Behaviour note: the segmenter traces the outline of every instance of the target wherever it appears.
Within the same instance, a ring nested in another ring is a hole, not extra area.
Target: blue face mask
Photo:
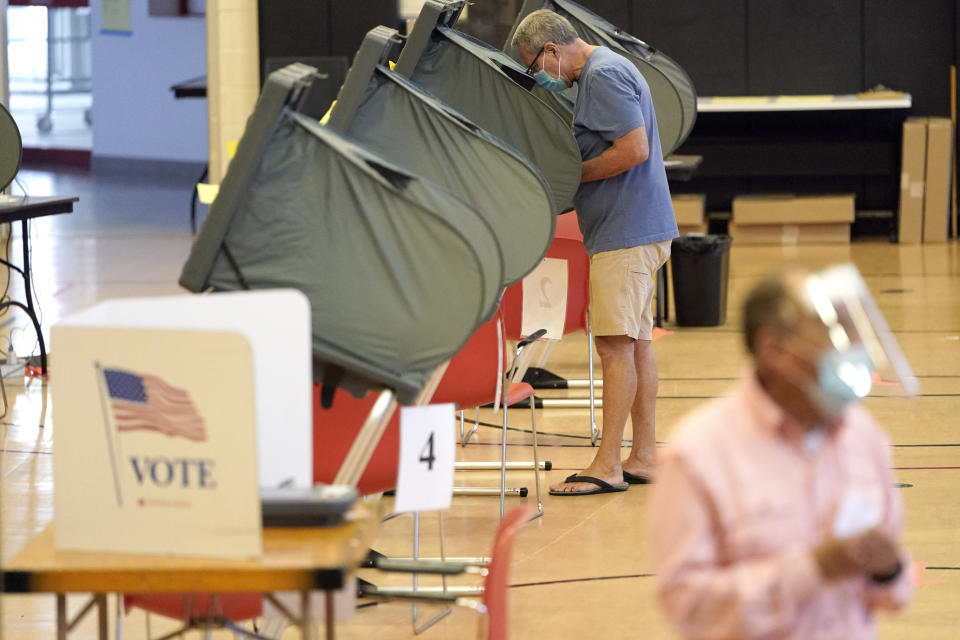
[[[542,69],[534,75],[534,78],[539,85],[548,90],[554,92],[560,92],[565,90],[568,88],[566,82],[560,77],[555,78],[549,75],[545,70]],[[558,55],[558,77],[560,74],[560,58]]]
[[[839,414],[846,406],[863,398],[869,393],[872,383],[873,364],[863,345],[855,345],[841,352],[831,349],[824,351],[817,360],[818,377],[817,382],[811,389],[811,397],[830,417]]]

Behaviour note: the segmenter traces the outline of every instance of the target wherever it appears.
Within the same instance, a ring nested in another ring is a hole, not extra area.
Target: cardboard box
[[[673,209],[678,226],[685,226],[700,225],[704,223],[705,213],[705,196],[702,194],[676,194],[672,196]]]
[[[738,196],[733,199],[733,219],[737,225],[806,224],[841,223],[853,223],[855,215],[855,198],[853,194],[814,196],[787,195]]]
[[[736,245],[748,245],[771,244],[783,245],[808,244],[847,244],[850,240],[850,223],[795,224],[741,225],[731,222],[729,226],[729,233]]]
[[[927,131],[925,180],[923,212],[923,243],[943,243],[947,241],[951,199],[952,149],[953,127],[949,118],[929,118]]]
[[[923,231],[924,185],[925,177],[927,130],[927,118],[908,118],[903,125],[902,164],[898,226],[898,242],[905,244],[916,244],[921,242]]]

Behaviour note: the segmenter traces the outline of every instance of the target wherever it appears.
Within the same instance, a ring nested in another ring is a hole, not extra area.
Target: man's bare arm
[[[641,126],[613,141],[612,146],[595,158],[583,162],[581,182],[590,182],[609,178],[620,174],[639,164],[645,162],[649,157],[649,144],[646,132],[645,126]]]

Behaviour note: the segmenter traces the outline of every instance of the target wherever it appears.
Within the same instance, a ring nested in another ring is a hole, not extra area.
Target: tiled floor
[[[661,380],[657,407],[658,439],[666,443],[680,415],[722,391],[739,375],[745,362],[738,332],[739,306],[751,282],[772,265],[791,259],[815,266],[851,259],[859,266],[922,383],[922,395],[908,401],[878,387],[866,404],[889,431],[895,444],[894,459],[907,508],[906,543],[916,560],[926,564],[914,602],[904,614],[881,622],[882,639],[956,639],[960,624],[960,430],[960,245],[902,247],[877,239],[836,247],[774,248],[736,247],[732,248],[727,323],[719,328],[688,329],[668,326],[671,333],[655,342]],[[647,489],[637,485],[625,493],[585,498],[545,499],[546,516],[527,525],[518,536],[510,589],[513,638],[673,638],[653,598],[649,552],[645,542]],[[27,170],[20,177],[32,195],[78,193],[81,198],[76,214],[37,221],[32,227],[37,290],[45,329],[65,314],[109,297],[177,293],[176,279],[191,242],[187,230],[190,180],[119,177]],[[0,426],[0,488],[3,558],[9,558],[52,520],[52,449],[57,420],[39,380],[6,379],[12,407]],[[586,410],[553,408],[538,413],[543,458],[553,461],[554,470],[543,475],[547,483],[580,468],[591,457]],[[448,555],[486,554],[498,521],[495,498],[457,497],[445,519]],[[3,597],[2,636],[10,640],[54,637],[54,609],[52,596]],[[337,625],[340,638],[411,638],[409,605],[393,603],[364,608]],[[550,359],[549,368],[566,377],[583,378],[586,374],[585,337],[568,336]],[[374,546],[385,553],[410,554],[410,517],[401,517],[384,523]],[[458,609],[426,634],[439,638],[475,637],[477,615],[470,609]],[[12,338],[19,356],[34,348],[34,336],[21,316],[0,317],[0,336]],[[464,460],[494,460],[500,432],[484,426],[475,441],[457,453]],[[510,458],[529,459],[528,434],[511,431]],[[143,615],[132,612],[124,621],[124,638],[143,638]],[[438,551],[434,517],[424,522],[423,554]],[[489,473],[458,473],[458,484],[486,484],[495,480]],[[533,486],[530,472],[510,472],[507,483]],[[512,425],[528,430],[528,413],[516,410]],[[384,585],[398,580],[363,571],[362,577]],[[95,637],[93,624],[80,625],[77,638]],[[52,350],[52,377],[57,384],[55,344]],[[155,621],[155,635],[171,628]],[[570,390],[542,395],[584,395]],[[495,423],[488,411],[480,419]]]

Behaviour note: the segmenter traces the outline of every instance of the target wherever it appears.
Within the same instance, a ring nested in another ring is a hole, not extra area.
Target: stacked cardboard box
[[[922,241],[923,227],[924,185],[926,160],[927,118],[909,118],[904,122],[903,129],[900,197],[900,204],[898,220],[898,242],[905,244],[917,244]]]
[[[701,194],[676,194],[671,197],[679,232],[681,236],[691,233],[707,234],[708,226],[705,216],[705,196]]]
[[[910,118],[905,121],[903,129],[900,205],[898,220],[898,239],[900,243],[909,244],[946,242],[948,234],[951,192],[953,126],[948,118]]]
[[[927,126],[927,143],[926,156],[923,237],[923,243],[942,243],[947,241],[948,235],[951,199],[952,152],[953,126],[949,118],[929,118]]]
[[[855,199],[853,194],[822,196],[769,195],[765,196],[739,196],[733,199],[733,214],[729,232],[738,244],[829,244],[848,243],[850,238],[850,228],[855,216]]]

